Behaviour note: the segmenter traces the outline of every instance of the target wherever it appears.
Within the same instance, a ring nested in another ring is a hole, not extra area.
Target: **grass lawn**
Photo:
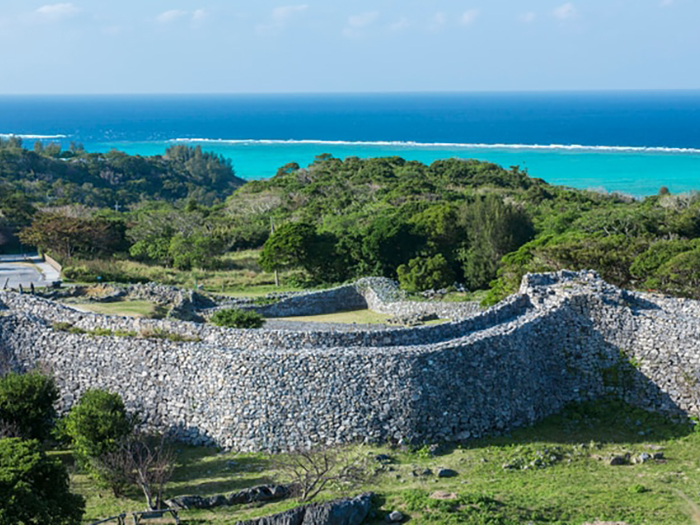
[[[102,303],[87,302],[81,303],[70,303],[70,307],[75,307],[81,310],[108,315],[115,315],[131,317],[154,317],[158,310],[157,305],[148,301],[116,301],[118,302]]]
[[[274,320],[309,322],[329,323],[356,324],[385,324],[393,316],[377,313],[366,309],[362,310],[350,311],[311,316],[301,316],[278,318]]]
[[[229,297],[244,298],[252,298],[263,297],[271,293],[277,293],[301,291],[307,292],[310,290],[291,286],[286,286],[282,284],[278,287],[273,284],[261,284],[259,285],[251,286],[231,287],[223,293],[215,292],[217,295],[221,295]]]
[[[199,269],[185,270],[126,260],[75,260],[65,266],[80,268],[92,275],[104,276],[106,282],[114,281],[123,283],[134,282],[152,282],[192,289],[196,286],[205,291],[213,293],[230,293],[247,296],[254,295],[263,295],[271,291],[288,291],[296,288],[289,284],[300,272],[288,271],[280,272],[280,288],[275,287],[273,274],[263,272],[257,262],[260,250],[245,250],[224,255],[221,259],[219,269],[205,270]],[[68,282],[79,283],[83,281],[82,274],[73,272],[76,277]]]
[[[689,426],[669,423],[660,417],[619,404],[594,403],[576,407],[530,428],[517,431],[508,436],[471,441],[458,446],[446,446],[434,456],[428,447],[361,446],[359,451],[370,459],[376,473],[366,485],[342,489],[334,488],[323,494],[323,499],[358,494],[368,489],[376,493],[376,524],[384,523],[383,516],[387,511],[398,510],[410,517],[410,523],[486,525],[557,524],[579,525],[597,521],[619,521],[632,525],[691,525],[689,511],[681,493],[696,501],[700,500],[700,435]],[[262,454],[240,454],[200,448],[182,447],[179,451],[179,463],[173,480],[167,487],[167,496],[187,494],[213,495],[273,481],[284,481],[273,467],[269,457]],[[88,497],[86,522],[124,511],[141,510],[144,505],[136,491],[127,499],[117,500],[84,475],[74,474],[71,478],[74,490]],[[182,513],[183,523],[231,524],[238,520],[278,512],[296,505],[293,500],[262,505],[248,505]],[[610,466],[610,457],[628,453],[632,456],[663,453],[664,459],[637,464]],[[452,468],[459,474],[452,478],[437,478],[438,468]],[[388,454],[393,461],[383,466],[371,458],[380,453]]]

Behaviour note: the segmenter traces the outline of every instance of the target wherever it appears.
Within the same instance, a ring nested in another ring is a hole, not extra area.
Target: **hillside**
[[[122,153],[88,154],[78,149],[67,152],[26,151],[6,141],[0,151],[0,207],[5,223],[32,227],[24,233],[23,242],[52,252],[70,267],[87,268],[72,275],[86,281],[100,274],[114,280],[133,280],[120,261],[127,259],[154,266],[184,270],[226,270],[231,253],[246,249],[260,250],[259,265],[266,271],[296,271],[292,285],[327,285],[374,274],[398,279],[407,291],[448,288],[457,282],[468,291],[491,289],[487,302],[493,303],[514,291],[525,272],[595,269],[608,281],[622,287],[657,290],[679,296],[700,297],[700,198],[695,194],[670,195],[663,187],[658,195],[639,200],[628,196],[553,186],[514,166],[507,169],[491,163],[473,160],[445,159],[428,165],[395,157],[364,160],[354,157],[342,160],[323,154],[305,169],[294,162],[281,167],[273,178],[245,183],[234,176],[230,161],[183,145],[170,148],[163,157],[134,157]],[[96,258],[121,267],[112,271],[102,262],[99,270],[91,270]],[[60,209],[59,205],[82,204],[81,208]]]
[[[236,177],[230,161],[197,148],[175,146],[168,148],[163,156],[145,157],[129,155],[115,150],[105,153],[86,153],[79,145],[63,152],[58,145],[43,145],[38,141],[33,150],[23,149],[21,140],[15,138],[7,140],[0,139],[0,187],[3,196],[22,193],[35,205],[56,205],[79,204],[96,207],[126,206],[144,200],[157,200],[174,201],[179,199],[192,198],[208,205],[222,199],[246,181]]]

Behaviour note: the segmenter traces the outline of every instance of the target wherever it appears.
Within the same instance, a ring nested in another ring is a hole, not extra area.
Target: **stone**
[[[404,520],[404,516],[401,512],[394,510],[386,516],[386,521],[389,523],[399,523],[403,521]]]
[[[429,498],[431,499],[442,500],[454,500],[458,499],[459,496],[455,493],[450,493],[442,491],[437,491],[430,494]]]
[[[366,519],[370,512],[372,493],[367,493],[351,499],[342,499],[320,504],[313,504],[300,507],[279,514],[237,523],[236,525],[361,525]]]
[[[645,463],[654,458],[651,455],[647,453],[642,453],[637,458],[639,463]]]
[[[439,478],[450,478],[458,476],[458,474],[455,470],[446,468],[443,468],[438,470],[437,475]]]
[[[610,459],[609,464],[612,466],[617,466],[624,465],[628,464],[628,460],[626,457],[617,455]]]

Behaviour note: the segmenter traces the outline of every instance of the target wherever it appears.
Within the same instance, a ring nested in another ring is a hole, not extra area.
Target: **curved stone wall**
[[[561,409],[568,402],[615,394],[639,406],[671,414],[700,413],[700,303],[626,292],[605,284],[593,272],[563,273],[526,277],[519,293],[493,308],[462,321],[437,326],[367,333],[285,332],[223,329],[194,323],[129,319],[79,313],[45,299],[0,292],[0,300],[7,308],[0,318],[0,350],[5,368],[27,369],[41,362],[53,370],[62,392],[61,409],[67,410],[87,388],[100,387],[121,393],[129,407],[140,411],[149,423],[194,444],[213,443],[242,450],[281,450],[314,444],[365,441],[416,442],[470,438],[530,423]],[[98,327],[126,330],[154,328],[200,337],[202,342],[177,343],[165,340],[81,335],[52,330],[54,321],[67,321],[87,329]]]

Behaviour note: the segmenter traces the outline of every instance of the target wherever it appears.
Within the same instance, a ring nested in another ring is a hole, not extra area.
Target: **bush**
[[[24,441],[14,438],[0,439],[0,525],[27,524],[43,524],[80,525],[86,502],[81,496],[69,492],[69,478],[66,469],[58,459],[51,459],[42,451],[40,442],[34,440]]]
[[[74,405],[62,423],[63,431],[68,438],[72,441],[74,452],[79,462],[84,466],[89,466],[90,462],[104,453],[115,450],[119,443],[132,432],[134,425],[134,418],[127,414],[123,401],[119,395],[102,390],[95,389],[86,391],[78,403]]]
[[[443,288],[454,283],[455,279],[455,275],[445,257],[441,253],[431,257],[419,257],[410,260],[408,264],[399,266],[397,270],[399,282],[402,288],[409,292],[417,292],[425,290]]]
[[[0,421],[17,428],[18,435],[26,439],[46,440],[50,435],[54,425],[56,414],[54,407],[59,395],[53,379],[39,373],[21,374],[11,373],[0,379]]]
[[[249,328],[251,329],[260,328],[264,325],[265,321],[264,317],[260,314],[254,311],[250,311],[237,309],[226,309],[217,311],[211,318],[211,322],[218,326],[232,328]]]
[[[64,265],[62,273],[66,280],[91,283],[106,282],[146,283],[152,280],[159,280],[150,278],[151,276],[136,275],[129,271],[129,266],[122,261],[97,259],[89,260],[80,260],[74,259],[70,264]]]

